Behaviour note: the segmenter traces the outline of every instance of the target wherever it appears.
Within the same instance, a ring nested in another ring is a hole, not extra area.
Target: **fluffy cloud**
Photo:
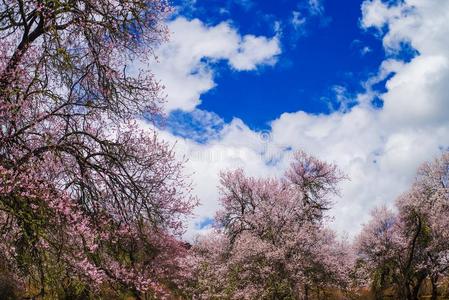
[[[342,187],[342,198],[337,201],[334,224],[338,229],[355,232],[366,218],[370,208],[381,203],[391,204],[395,197],[405,189],[412,179],[417,168],[423,161],[431,159],[449,146],[449,28],[445,25],[449,20],[449,1],[428,1],[411,0],[400,2],[394,6],[376,0],[364,2],[362,6],[362,24],[365,28],[374,27],[380,31],[384,30],[383,43],[388,53],[399,51],[404,44],[410,44],[420,54],[407,63],[402,61],[389,59],[383,62],[379,69],[379,74],[368,81],[366,85],[366,92],[358,97],[358,105],[348,112],[337,112],[330,115],[313,116],[302,113],[285,114],[273,122],[273,141],[296,148],[302,148],[323,158],[336,162],[351,177],[351,181],[344,183]],[[394,74],[386,83],[387,92],[377,95],[372,91],[371,86],[385,78],[389,74]],[[369,104],[374,96],[378,96],[384,101],[383,109],[375,109]]]
[[[216,131],[206,133],[214,137],[206,143],[198,143],[190,139],[181,139],[166,131],[160,132],[167,140],[178,140],[176,147],[180,155],[190,157],[187,167],[195,183],[195,190],[203,205],[196,210],[197,217],[190,226],[188,237],[201,230],[195,224],[213,216],[218,207],[218,174],[220,170],[242,167],[251,175],[266,176],[281,174],[288,164],[290,154],[297,149],[302,149],[321,158],[338,164],[352,179],[342,184],[342,197],[336,200],[335,208],[332,213],[336,220],[331,224],[341,232],[355,233],[368,218],[370,209],[379,204],[392,204],[395,197],[405,190],[413,178],[417,167],[424,161],[431,159],[449,147],[449,26],[449,1],[408,0],[400,1],[395,6],[377,0],[363,2],[361,25],[365,28],[373,27],[382,32],[383,43],[387,53],[397,52],[405,44],[410,44],[419,54],[408,62],[390,58],[382,63],[377,74],[365,83],[366,91],[355,98],[357,104],[348,110],[340,110],[328,115],[314,115],[303,112],[285,113],[271,123],[271,133],[256,132],[247,127],[241,120],[235,119],[229,124],[224,124],[214,116],[205,119],[222,125]],[[193,42],[187,47],[198,57],[204,56],[228,59],[230,66],[238,69],[246,65],[236,59],[238,51],[226,49],[229,45],[216,46],[210,36],[211,45]],[[228,32],[229,36],[234,36],[238,50],[244,48],[245,38],[239,38],[228,24],[221,24],[212,31]],[[371,87],[387,78],[386,93],[379,94]],[[198,21],[180,20],[184,24],[210,32]],[[370,102],[377,96],[384,102],[383,108],[376,108]],[[202,91],[197,89],[195,93],[199,97]],[[271,40],[262,39],[264,45]],[[189,103],[194,106],[197,100],[193,100]],[[202,47],[209,49],[206,55]],[[340,96],[344,97],[344,91],[340,91]]]
[[[276,58],[281,52],[277,36],[269,38],[262,36],[247,35],[241,36],[229,22],[223,22],[214,26],[208,26],[197,19],[189,20],[179,17],[168,23],[168,27],[171,34],[169,42],[162,45],[155,53],[160,63],[151,63],[150,68],[166,87],[168,98],[166,109],[169,111],[177,109],[188,111],[193,110],[200,102],[200,95],[215,87],[214,78],[213,63],[222,60],[227,61],[230,68],[239,71],[250,71],[264,65],[272,65],[276,63]]]
[[[401,4],[396,6],[392,6],[380,0],[374,0],[372,1],[364,1],[362,4],[362,13],[363,17],[361,21],[363,27],[367,28],[370,27],[376,27],[380,29],[385,25],[389,24],[395,19],[399,19],[405,12],[405,5]]]
[[[223,127],[219,132],[212,134],[213,138],[207,143],[198,143],[191,139],[183,138],[174,135],[168,131],[160,131],[160,136],[165,140],[176,144],[175,149],[180,158],[187,157],[188,161],[186,165],[186,173],[191,176],[194,186],[194,191],[201,201],[201,205],[195,211],[195,216],[190,223],[186,238],[191,239],[202,230],[198,225],[206,220],[212,218],[219,208],[218,197],[219,172],[243,167],[246,173],[253,176],[272,176],[280,173],[284,169],[280,166],[285,160],[281,156],[285,154],[276,147],[264,133],[255,132],[250,129],[239,119],[235,119]],[[267,164],[272,159],[280,160],[279,164]],[[221,120],[216,120],[217,124],[221,124]],[[206,118],[213,120],[213,116]]]

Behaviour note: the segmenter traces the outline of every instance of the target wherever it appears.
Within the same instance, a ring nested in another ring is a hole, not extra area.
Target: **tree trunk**
[[[412,287],[411,296],[411,300],[418,300],[418,296],[420,288],[420,284],[418,284]]]
[[[414,284],[413,285],[413,280],[410,282],[412,283],[410,287],[411,287],[411,294],[410,292],[411,297],[410,300],[416,300],[420,299],[418,297],[419,293],[422,283],[426,277],[427,277],[425,273],[420,273],[416,279],[416,283]]]
[[[432,277],[431,280],[432,292],[431,296],[431,300],[436,300],[438,295],[437,284],[438,278]]]
[[[304,300],[308,300],[309,298],[309,292],[308,285],[305,285],[304,290]]]
[[[409,286],[407,286],[403,289],[405,290],[405,295],[407,300],[414,300],[412,294],[412,293]]]

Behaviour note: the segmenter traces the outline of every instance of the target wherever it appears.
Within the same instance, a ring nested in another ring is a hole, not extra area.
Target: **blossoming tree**
[[[0,2],[0,248],[7,266],[19,280],[26,283],[32,296],[56,296],[62,293],[66,296],[75,291],[94,294],[105,285],[116,291],[125,289],[138,296],[149,290],[153,293],[164,293],[163,281],[174,267],[172,258],[185,248],[174,239],[182,230],[182,219],[197,202],[189,194],[189,185],[182,174],[182,164],[175,159],[171,147],[158,139],[154,132],[140,128],[134,118],[145,115],[149,121],[161,112],[161,87],[148,70],[129,70],[130,61],[151,59],[152,48],[167,37],[163,20],[169,10],[166,0],[119,1],[105,0],[7,0]]]
[[[437,299],[437,288],[440,280],[448,276],[449,262],[449,221],[447,214],[449,207],[449,155],[447,153],[432,162],[423,164],[418,171],[415,181],[409,191],[400,196],[396,201],[397,213],[382,208],[374,211],[371,221],[365,225],[356,242],[359,255],[359,260],[366,272],[368,281],[378,292],[380,297],[384,289],[389,286],[393,286],[397,292],[397,296],[404,299],[418,299],[419,294],[425,280],[429,280],[432,287],[432,299]]]
[[[344,177],[335,166],[318,160],[299,151],[295,156],[290,168],[282,178],[257,179],[245,176],[242,170],[223,173],[221,177],[221,196],[222,210],[216,215],[217,231],[210,236],[201,238],[193,247],[194,273],[193,294],[205,299],[216,298],[249,299],[306,299],[313,293],[321,297],[333,287],[346,287],[348,283],[351,258],[351,251],[346,244],[337,240],[334,233],[324,226],[325,212],[331,205],[330,197],[337,192],[336,184]]]

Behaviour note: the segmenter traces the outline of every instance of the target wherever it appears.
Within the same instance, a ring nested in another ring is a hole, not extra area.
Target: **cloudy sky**
[[[419,165],[444,151],[449,145],[449,0],[344,0],[177,0],[175,13],[168,22],[170,41],[155,51],[160,61],[149,66],[166,87],[168,119],[161,131],[162,138],[175,143],[178,154],[189,159],[186,171],[192,175],[195,191],[201,202],[187,232],[187,239],[206,229],[218,208],[218,171],[243,167],[250,176],[274,176],[283,172],[294,150],[302,149],[322,159],[336,163],[351,179],[341,185],[342,196],[335,200],[335,207],[331,213],[334,219],[330,226],[339,232],[353,235],[367,219],[372,208],[381,204],[392,205],[396,196],[406,189]]]

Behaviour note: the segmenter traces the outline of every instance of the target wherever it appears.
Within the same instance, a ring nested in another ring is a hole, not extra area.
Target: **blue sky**
[[[213,25],[230,20],[241,34],[252,34],[270,36],[279,34],[282,51],[275,66],[260,67],[256,72],[238,72],[228,68],[224,62],[216,62],[217,74],[215,79],[217,86],[202,96],[202,104],[197,108],[214,112],[228,122],[235,117],[241,118],[253,129],[266,129],[269,122],[284,112],[292,112],[300,110],[312,113],[327,113],[340,107],[336,94],[336,87],[344,88],[349,93],[355,94],[361,90],[361,83],[376,72],[379,65],[385,56],[380,35],[374,30],[365,30],[360,27],[362,1],[349,0],[344,2],[336,1],[319,1],[319,8],[312,9],[307,1],[257,1],[247,0],[221,1],[199,0],[195,2],[174,2],[182,6],[178,13],[191,19],[197,18],[208,24]],[[304,22],[298,29],[293,23],[293,12],[299,13]]]
[[[369,217],[370,210],[379,205],[393,206],[396,197],[406,190],[420,164],[437,156],[449,146],[449,19],[449,0],[365,0],[361,1],[301,0],[256,1],[252,0],[177,0],[175,13],[167,22],[170,40],[155,50],[159,62],[146,63],[165,87],[167,120],[157,129],[162,139],[174,144],[179,158],[187,158],[186,171],[191,177],[195,193],[201,203],[189,225],[188,238],[208,229],[219,207],[219,171],[243,168],[247,175],[256,177],[279,176],[288,168],[292,153],[302,150],[339,166],[351,179],[341,183],[341,197],[335,197],[331,226],[339,232],[355,233]]]

